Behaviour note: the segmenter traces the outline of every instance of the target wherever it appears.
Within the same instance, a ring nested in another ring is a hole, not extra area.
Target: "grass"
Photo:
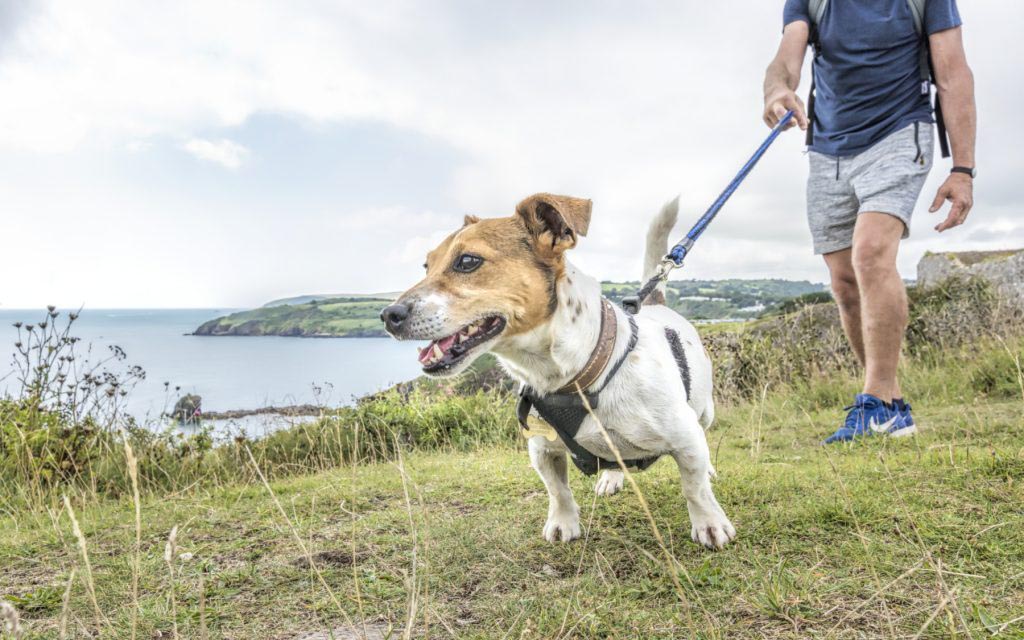
[[[20,625],[22,638],[300,638],[307,632],[326,637],[591,638],[1024,637],[1024,340],[995,333],[992,327],[1012,327],[989,307],[987,291],[962,287],[916,296],[901,379],[914,404],[922,433],[905,441],[876,439],[827,449],[817,443],[837,426],[842,406],[858,388],[856,374],[847,366],[822,367],[844,357],[829,325],[806,313],[705,336],[716,358],[719,417],[708,438],[719,475],[715,492],[740,533],[724,552],[710,553],[692,543],[675,465],[666,460],[631,478],[623,494],[596,500],[591,479],[570,471],[586,536],[573,544],[549,545],[540,538],[548,500],[516,434],[511,397],[500,383],[478,392],[463,384],[409,384],[267,438],[215,444],[207,437],[182,438],[140,430],[115,409],[126,385],[101,362],[85,366],[63,326],[40,324],[22,346],[23,395],[0,400],[0,627]],[[72,364],[91,373],[76,378]]]
[[[393,462],[360,465],[275,481],[210,487],[142,498],[139,558],[138,637],[184,638],[294,638],[302,632],[341,628],[404,631],[435,637],[915,637],[1024,636],[1024,449],[1021,436],[1024,402],[1019,398],[921,406],[922,433],[914,439],[822,448],[817,443],[839,417],[834,408],[803,412],[792,395],[778,394],[765,401],[727,408],[708,437],[720,476],[715,491],[739,530],[739,539],[723,552],[710,553],[689,542],[689,527],[674,465],[665,459],[636,478],[675,564],[666,565],[638,500],[630,491],[596,501],[590,479],[571,471],[587,539],[553,546],[539,538],[548,499],[520,446],[489,446],[473,452],[412,452]],[[69,637],[129,638],[136,605],[131,596],[136,528],[133,500],[72,500],[82,536],[76,538],[69,508],[36,509],[0,519],[0,591],[20,609],[28,638],[56,638],[63,623]],[[176,549],[167,562],[168,536],[176,526]],[[667,567],[673,565],[685,593],[677,593]]]

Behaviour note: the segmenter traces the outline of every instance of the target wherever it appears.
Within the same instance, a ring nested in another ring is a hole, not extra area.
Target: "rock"
[[[193,424],[201,421],[201,405],[202,401],[201,396],[193,394],[187,394],[178,399],[170,416],[182,423],[187,424]]]
[[[919,262],[917,268],[917,282],[919,287],[926,288],[933,287],[953,276],[968,277],[979,277],[991,283],[1001,297],[1017,309],[1024,309],[1024,249],[1017,250],[926,253]]]

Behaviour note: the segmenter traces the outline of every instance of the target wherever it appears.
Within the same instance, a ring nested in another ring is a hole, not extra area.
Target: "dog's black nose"
[[[409,316],[410,310],[407,305],[396,303],[383,309],[380,317],[390,331],[398,330]]]

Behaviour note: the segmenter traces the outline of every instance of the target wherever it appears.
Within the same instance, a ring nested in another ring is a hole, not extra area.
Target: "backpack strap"
[[[921,41],[919,62],[922,94],[930,94],[935,75],[930,50],[930,43],[924,22],[927,0],[906,0],[913,18],[916,33]],[[934,99],[934,114],[941,153],[942,158],[950,158],[950,149],[938,92],[936,92]]]
[[[924,35],[924,19],[926,0],[908,0],[908,4],[914,21],[916,33],[920,36]]]
[[[930,82],[932,77],[930,63],[929,42],[924,27],[924,13],[926,0],[906,0],[913,19],[916,34],[921,41],[922,45],[920,49],[919,62],[920,75],[922,83],[922,94],[929,91]]]
[[[808,43],[813,48],[815,60],[821,53],[821,45],[818,27],[824,15],[828,0],[808,0],[808,15],[811,19]],[[815,90],[816,86],[813,60],[811,70],[811,83],[808,96],[806,113],[808,121],[805,143],[808,147],[813,144],[813,134],[815,119],[814,113],[815,107]]]
[[[825,8],[828,3],[828,0],[808,0],[808,14],[812,22],[811,26],[814,27],[820,23],[824,13]]]

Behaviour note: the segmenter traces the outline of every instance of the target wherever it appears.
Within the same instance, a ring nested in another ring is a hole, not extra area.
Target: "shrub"
[[[358,401],[357,406],[325,411],[315,420],[253,440],[243,435],[229,442],[216,443],[207,429],[186,433],[171,427],[161,433],[137,426],[123,411],[123,400],[145,373],[137,367],[124,367],[125,353],[116,347],[96,364],[76,353],[77,340],[68,334],[75,318],[71,313],[58,328],[59,313],[50,308],[43,323],[19,326],[16,357],[17,395],[0,399],[0,500],[39,500],[75,488],[97,494],[118,495],[129,491],[122,438],[128,438],[138,460],[142,489],[153,492],[257,480],[249,452],[268,476],[276,477],[395,457],[397,448],[464,451],[483,446],[510,445],[519,439],[510,385],[489,357],[476,363],[471,374],[456,382],[421,380]],[[1001,398],[1024,398],[1024,340],[1002,338],[1020,334],[1020,318],[1005,310],[987,285],[976,281],[951,281],[936,289],[912,292],[907,351],[914,364],[905,373],[915,397],[934,402],[964,401],[979,395]],[[779,402],[789,402],[789,394],[798,394],[801,408],[840,406],[855,388],[856,362],[846,342],[834,304],[811,304],[785,316],[767,319],[729,331],[704,332],[714,365],[716,398],[721,402],[745,402],[759,397],[768,387]]]
[[[990,397],[1004,399],[1024,398],[1024,347],[1024,342],[1014,346],[1003,343],[1001,348],[997,347],[989,350],[975,352],[971,361],[971,367],[969,378],[971,389],[980,394]]]
[[[0,474],[17,477],[26,483],[45,485],[70,482],[83,475],[110,444],[112,431],[134,426],[134,422],[123,410],[123,401],[133,386],[146,375],[141,368],[132,367],[122,370],[111,365],[125,361],[125,353],[117,347],[111,347],[108,355],[96,360],[91,352],[80,354],[77,348],[79,340],[69,334],[78,314],[70,313],[63,317],[54,307],[48,307],[43,319],[34,323],[14,323],[17,332],[14,357],[14,378],[18,396],[0,400]]]
[[[704,338],[715,368],[715,389],[721,400],[740,400],[758,397],[766,387],[805,386],[807,382],[855,373],[859,367],[843,333],[836,304],[810,304],[790,314],[756,322],[735,332],[711,333]],[[908,291],[910,311],[905,344],[905,352],[919,361],[937,358],[941,359],[965,349],[979,348],[998,338],[1020,335],[1022,325],[1019,312],[1005,306],[987,281],[980,279],[951,278],[938,286],[926,289],[912,288]]]
[[[1005,304],[988,281],[980,278],[952,277],[935,286],[927,288],[913,287],[908,290],[910,312],[906,338],[906,349],[908,353],[919,356],[959,349],[991,338],[1017,335],[1021,328],[1019,312]]]
[[[254,442],[239,438],[235,446],[249,446],[258,460],[277,473],[287,473],[291,469],[323,469],[349,463],[392,459],[399,444],[404,449],[438,450],[443,449],[464,451],[483,446],[513,443],[518,435],[518,427],[509,395],[501,390],[480,391],[467,395],[416,390],[409,392],[396,389],[375,396],[352,407],[327,412],[316,421],[274,432]]]

